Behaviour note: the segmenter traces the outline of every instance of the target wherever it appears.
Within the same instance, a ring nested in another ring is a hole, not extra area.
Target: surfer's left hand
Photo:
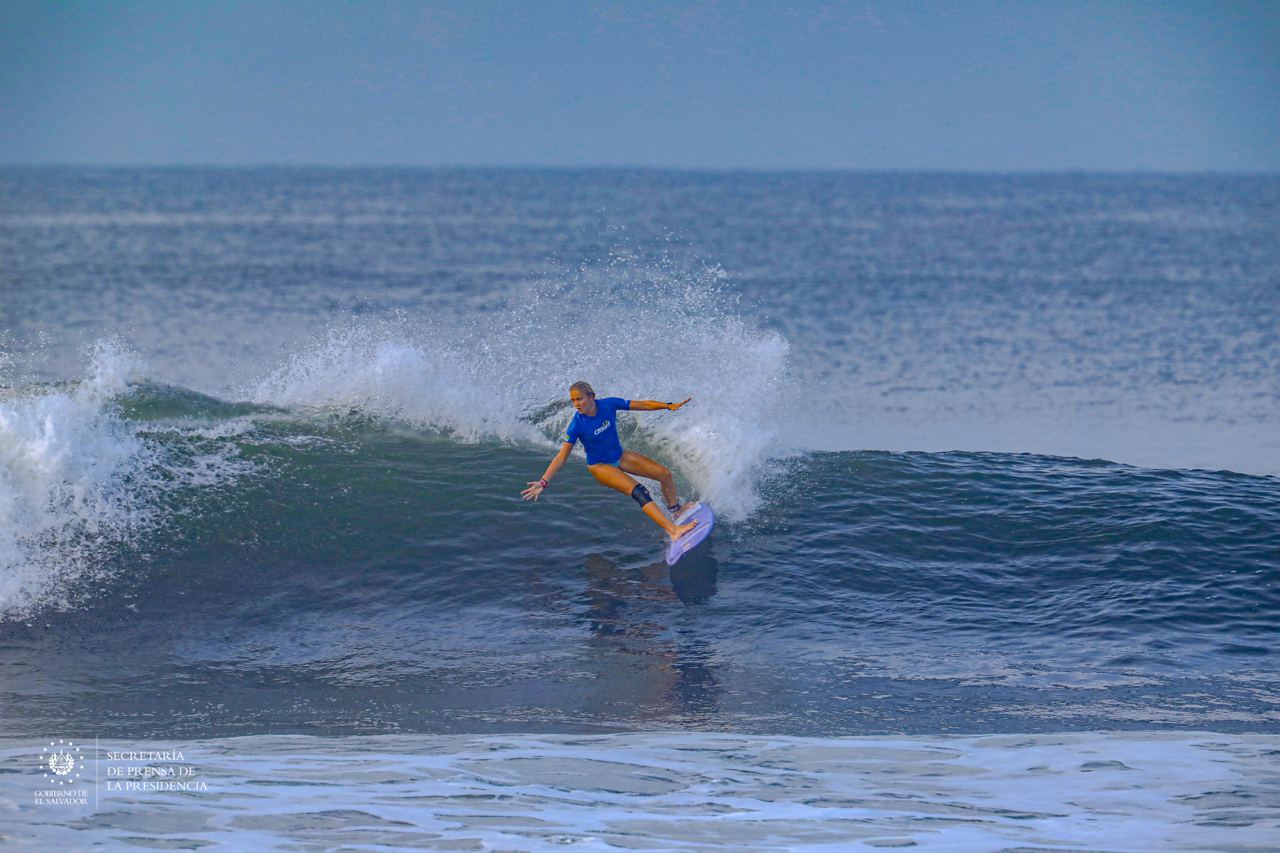
[[[682,401],[679,403],[673,403],[669,404],[669,410],[673,411],[677,410],[690,401],[692,398],[691,396]]]

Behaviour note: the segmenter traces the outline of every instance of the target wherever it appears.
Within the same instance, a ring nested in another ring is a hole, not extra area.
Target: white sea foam
[[[782,406],[779,393],[787,377],[788,343],[780,335],[755,328],[740,318],[719,288],[721,274],[714,269],[693,273],[643,265],[621,258],[603,268],[587,268],[559,280],[538,282],[509,303],[460,325],[429,318],[402,315],[392,320],[355,320],[326,330],[267,376],[241,390],[247,398],[260,403],[296,407],[354,408],[366,413],[404,420],[424,428],[445,430],[466,441],[495,439],[554,447],[571,414],[567,386],[579,379],[591,381],[600,396],[693,402],[678,412],[633,413],[623,416],[624,443],[675,468],[684,488],[709,501],[728,520],[744,519],[760,505],[760,484],[770,460],[787,452],[774,425]]]
[[[124,477],[144,464],[145,444],[108,411],[105,403],[125,389],[125,380],[134,363],[130,355],[109,342],[97,346],[88,378],[71,388],[6,399],[0,403],[0,613],[14,614],[48,599],[54,589],[70,578],[84,574],[91,566],[90,554],[97,545],[117,533],[145,523],[149,511],[144,501],[124,485]]]
[[[822,738],[675,732],[598,735],[417,735],[334,738],[270,735],[159,743],[86,742],[81,749],[84,804],[34,804],[34,790],[51,787],[40,778],[41,744],[11,742],[0,747],[0,801],[9,840],[41,849],[80,849],[98,845],[272,850],[327,847],[395,849],[617,850],[854,849],[907,846],[946,851],[982,851],[1011,848],[1127,850],[1273,849],[1280,818],[1280,787],[1272,767],[1278,736],[1161,732],[1074,733],[1018,735]],[[172,774],[143,777],[156,788],[124,791],[119,768],[149,766]],[[111,758],[127,751],[170,754],[152,761]],[[165,782],[188,782],[187,789],[164,790]]]
[[[112,403],[128,391],[128,380],[140,365],[135,355],[119,341],[105,340],[95,344],[85,379],[63,387],[10,394],[0,401],[0,621],[21,618],[42,607],[68,607],[74,587],[111,574],[110,561],[102,559],[109,548],[155,525],[162,511],[158,495],[180,488],[214,486],[244,473],[251,466],[236,457],[232,442],[203,447],[175,462],[161,444],[147,438],[141,425],[124,420]]]

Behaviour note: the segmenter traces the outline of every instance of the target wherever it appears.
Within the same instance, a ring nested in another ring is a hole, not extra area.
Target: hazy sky
[[[1280,170],[1280,2],[688,2],[269,2],[0,1],[0,162],[207,164],[635,165],[693,167],[1020,170]]]

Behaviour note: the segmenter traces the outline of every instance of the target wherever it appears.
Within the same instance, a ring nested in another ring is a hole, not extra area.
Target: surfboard
[[[666,562],[669,566],[675,564],[680,558],[700,544],[710,533],[714,524],[714,515],[710,507],[703,503],[698,502],[678,515],[676,522],[682,524],[695,519],[698,526],[686,533],[678,539],[669,541],[666,553]]]

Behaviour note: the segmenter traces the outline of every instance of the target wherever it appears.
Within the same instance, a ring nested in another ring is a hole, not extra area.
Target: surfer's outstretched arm
[[[522,495],[525,500],[537,500],[540,495],[548,486],[550,481],[556,474],[568,458],[573,448],[574,444],[570,442],[564,442],[560,450],[553,459],[539,481],[529,481],[526,489],[522,491]]]
[[[683,401],[676,403],[647,400],[631,400],[630,407],[631,410],[647,411],[658,410],[669,410],[673,411],[677,410],[690,401],[693,398],[689,397]]]

